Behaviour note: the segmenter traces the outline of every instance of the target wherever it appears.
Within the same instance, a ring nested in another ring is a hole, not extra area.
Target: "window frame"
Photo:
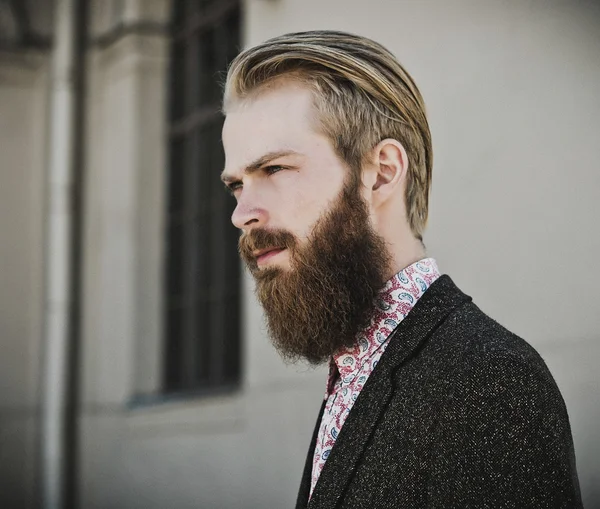
[[[241,270],[237,249],[238,234],[229,219],[236,203],[224,191],[219,176],[224,163],[221,139],[222,122],[220,85],[228,64],[238,51],[241,43],[241,0],[202,0],[195,2],[176,0],[173,4],[171,35],[171,62],[169,72],[167,202],[166,210],[163,317],[163,395],[177,398],[179,394],[221,394],[238,388],[241,381]]]

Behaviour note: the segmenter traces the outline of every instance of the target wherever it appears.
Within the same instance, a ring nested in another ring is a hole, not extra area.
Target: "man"
[[[492,508],[571,508],[582,507],[566,405],[548,369],[533,348],[482,313],[426,255],[422,237],[427,217],[432,168],[431,140],[423,100],[413,80],[389,51],[371,40],[345,33],[322,31],[284,35],[239,54],[230,67],[225,88],[223,140],[227,164],[221,177],[238,202],[231,221],[242,231],[239,252],[256,280],[256,293],[265,311],[270,336],[283,357],[330,364],[326,394],[312,439],[297,501],[297,508]]]

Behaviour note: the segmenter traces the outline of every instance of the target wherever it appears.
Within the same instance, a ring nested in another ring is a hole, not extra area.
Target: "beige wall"
[[[0,507],[33,508],[39,407],[38,384],[40,375],[43,283],[42,260],[43,246],[43,211],[45,119],[47,77],[46,72],[47,59],[42,55],[29,52],[11,53],[0,53],[0,331]]]

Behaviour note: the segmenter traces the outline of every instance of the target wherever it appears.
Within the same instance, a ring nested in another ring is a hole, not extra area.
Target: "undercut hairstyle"
[[[413,79],[387,49],[370,39],[352,34],[334,31],[310,31],[283,35],[241,52],[230,65],[226,79],[223,106],[224,112],[237,101],[249,98],[277,79],[288,78],[307,85],[313,93],[319,128],[330,139],[337,154],[351,169],[350,181],[356,185],[360,180],[361,170],[375,146],[386,138],[396,139],[404,146],[408,157],[407,185],[405,198],[407,218],[414,236],[421,240],[428,216],[428,203],[432,170],[432,142],[423,99]]]

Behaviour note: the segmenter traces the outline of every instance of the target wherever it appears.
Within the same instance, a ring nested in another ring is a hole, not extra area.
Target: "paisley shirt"
[[[374,313],[369,325],[357,335],[357,340],[354,346],[342,350],[331,358],[326,395],[326,404],[320,425],[314,453],[310,492],[311,496],[324,465],[333,447],[347,416],[370,374],[376,366],[387,345],[391,333],[406,316],[431,284],[440,276],[435,259],[425,258],[407,267],[388,280],[376,299]]]

